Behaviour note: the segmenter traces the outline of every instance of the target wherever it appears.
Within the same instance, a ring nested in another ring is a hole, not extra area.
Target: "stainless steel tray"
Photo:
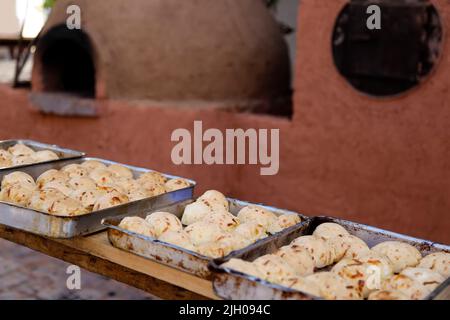
[[[104,219],[103,224],[108,227],[108,236],[112,245],[121,249],[132,252],[136,254],[193,274],[202,278],[211,279],[211,274],[208,268],[208,263],[213,259],[174,245],[159,241],[153,238],[131,232],[118,227],[120,223],[121,219],[120,217]],[[286,229],[281,232],[258,241],[247,247],[234,252],[222,259],[226,260],[235,253],[245,256],[248,251],[254,251],[254,248],[261,245],[276,244],[279,238],[284,238],[305,221],[307,220],[307,216],[299,215],[302,219],[302,223]],[[172,213],[181,219],[185,206],[195,201],[191,200],[184,201],[156,210]],[[230,212],[235,215],[244,207],[253,203],[228,198],[230,206]],[[288,214],[299,214],[294,212],[257,204],[271,211],[277,215]],[[153,210],[138,216],[144,217],[156,211]]]
[[[63,160],[79,158],[85,156],[85,153],[69,149],[62,148],[56,145],[47,144],[31,140],[21,139],[15,140],[8,140],[0,141],[0,149],[7,149],[19,143],[23,144],[31,148],[35,151],[49,150],[54,152],[58,155],[59,159],[31,164],[15,166],[4,168],[0,168],[0,172],[11,169],[17,170],[38,164],[47,163],[52,163]]]
[[[271,243],[260,244],[254,247],[252,252],[247,252],[244,254],[236,254],[231,258],[238,258],[248,261],[252,261],[263,255],[273,253],[281,247],[289,244],[295,238],[299,236],[312,234],[316,227],[322,223],[329,222],[337,223],[343,226],[349,233],[358,237],[365,241],[370,248],[379,243],[386,241],[395,240],[402,241],[411,244],[421,252],[423,256],[434,252],[441,251],[450,252],[450,246],[439,244],[429,241],[415,238],[392,232],[357,223],[330,217],[314,217],[307,221],[296,229],[291,231],[296,237],[285,237],[282,241],[275,244]],[[238,300],[313,300],[319,299],[293,289],[288,288],[259,279],[221,266],[226,261],[222,259],[216,259],[210,262],[209,267],[213,274],[213,288],[217,295],[225,299]],[[449,296],[450,292],[450,278],[435,290],[430,295],[427,299],[434,299]]]
[[[0,201],[0,224],[23,230],[40,235],[56,238],[71,238],[76,236],[87,235],[105,229],[101,222],[105,217],[109,217],[121,215],[134,215],[183,200],[192,198],[196,181],[185,179],[191,183],[190,187],[166,193],[158,196],[127,203],[119,206],[97,211],[74,217],[62,217],[41,212],[9,203]],[[19,169],[9,169],[0,171],[0,182],[6,174],[18,171],[22,171],[28,173],[35,179],[44,172],[51,169],[60,169],[66,165],[71,164],[79,164],[88,160],[97,160],[107,165],[118,164],[115,162],[101,159],[84,157],[78,159],[64,160],[48,163],[41,163]],[[135,177],[152,170],[121,164],[131,170]],[[175,176],[164,174],[168,178],[179,178]]]

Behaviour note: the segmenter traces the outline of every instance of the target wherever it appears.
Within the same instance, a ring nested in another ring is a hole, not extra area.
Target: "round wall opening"
[[[380,10],[381,29],[372,29],[367,26],[367,22],[371,15],[366,9],[375,2],[364,0],[351,0],[344,8],[338,16],[333,33],[332,46],[334,62],[341,75],[357,90],[370,95],[381,97],[398,95],[418,85],[430,74],[437,63],[441,52],[442,40],[442,24],[437,10],[429,0],[380,0],[376,2]]]

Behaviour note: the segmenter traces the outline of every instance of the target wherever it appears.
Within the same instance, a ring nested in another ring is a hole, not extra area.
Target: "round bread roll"
[[[102,185],[97,185],[96,189],[102,192],[105,194],[113,192],[115,192],[126,195],[127,191],[128,190],[126,190],[120,186],[113,183],[111,184],[106,183]]]
[[[382,290],[393,291],[398,291],[402,293],[408,297],[408,299],[416,300],[420,300],[425,298],[431,292],[428,288],[424,286],[419,282],[403,274],[398,274],[393,276],[387,280],[383,282],[382,286]]]
[[[76,178],[71,178],[68,182],[68,186],[73,189],[78,190],[91,190],[96,189],[96,183],[91,179],[87,177],[74,177]]]
[[[450,253],[442,252],[436,252],[438,253],[433,253],[426,256],[421,260],[418,266],[418,267],[425,268],[438,272],[446,279],[450,277]]]
[[[384,255],[375,252],[371,250],[365,253],[364,253],[359,256],[358,260],[364,263],[373,270],[378,270],[375,268],[378,268],[381,281],[383,281],[391,277],[394,273],[392,264],[390,260]]]
[[[73,192],[73,191],[67,183],[63,181],[53,181],[49,182],[42,187],[42,190],[53,189],[55,189],[59,191],[65,195],[66,196],[70,196]]]
[[[315,283],[320,289],[320,296],[325,299],[330,300],[361,300],[362,298],[361,294],[357,289],[342,278],[336,274],[332,272],[319,272],[313,274],[306,277],[306,279]]]
[[[17,184],[24,186],[27,186],[31,188],[35,188],[37,186],[36,185],[33,178],[28,174],[23,172],[16,171],[4,176],[1,184],[1,188],[5,188],[10,185]]]
[[[90,171],[89,176],[98,186],[105,186],[114,185],[115,183],[114,175],[109,171],[106,169],[96,169],[92,171]]]
[[[57,216],[77,216],[82,215],[88,213],[88,211],[82,204],[82,203],[74,199],[68,197],[64,197],[64,198],[56,200],[50,207],[48,210],[48,213]]]
[[[299,215],[295,214],[283,214],[285,215],[280,215],[269,227],[267,231],[271,234],[275,234],[284,230],[301,222],[301,219]]]
[[[158,184],[163,185],[167,182],[167,178],[162,174],[158,172],[154,171],[153,171],[142,174],[138,179],[138,182],[145,185],[146,184],[148,183],[153,184]]]
[[[89,176],[89,172],[86,168],[79,164],[70,164],[66,166],[65,166],[60,170],[65,173],[70,177],[68,178],[83,177],[87,177]]]
[[[391,261],[393,268],[393,272],[398,273],[408,267],[413,267],[418,265],[422,257],[419,251],[414,247],[406,243],[401,242],[397,241],[387,241],[377,245],[372,248],[372,251],[385,255]]]
[[[280,257],[284,260],[295,270],[297,274],[304,276],[311,274],[314,272],[315,265],[314,260],[310,254],[305,248],[301,247],[286,246],[279,249],[275,254]]]
[[[141,187],[148,195],[152,197],[160,195],[166,193],[166,188],[165,190],[164,185],[156,184],[151,185],[147,184],[148,185],[142,185]]]
[[[275,214],[261,207],[253,205],[250,205],[245,207],[240,210],[237,216],[239,220],[243,223],[251,221],[254,221],[262,225],[265,229],[267,231],[270,227],[278,218]]]
[[[37,163],[42,162],[50,161],[59,159],[58,155],[52,151],[48,150],[41,150],[43,151],[38,151],[31,155],[31,157],[33,160],[33,161]]]
[[[133,174],[131,170],[128,168],[122,165],[118,164],[111,164],[111,165],[107,167],[107,170],[111,172],[115,177],[119,177],[128,179],[132,179],[133,178]]]
[[[24,207],[28,206],[29,203],[35,189],[35,188],[25,184],[24,185],[18,184],[13,184],[1,189],[0,194],[0,200],[3,201],[16,204]]]
[[[190,183],[186,180],[184,179],[178,178],[176,179],[172,179],[168,181],[164,184],[164,189],[165,187],[166,192],[169,192],[186,188],[190,187]]]
[[[426,268],[409,267],[403,270],[402,270],[400,274],[407,276],[415,281],[420,283],[423,286],[428,289],[430,293],[435,289],[443,282],[447,279],[439,273]]]
[[[6,150],[0,149],[0,168],[4,168],[12,166],[12,155],[8,152]]]
[[[142,189],[138,188],[131,188],[133,189],[128,189],[127,194],[128,197],[130,201],[136,201],[141,200],[152,196],[148,194],[148,192]]]
[[[195,202],[190,204],[185,207],[183,215],[181,220],[183,225],[187,225],[187,226],[200,221],[206,218],[207,216],[212,214],[212,208],[207,205],[204,202],[198,201]]]
[[[228,201],[224,195],[220,192],[215,190],[207,190],[203,195],[199,197],[199,200],[205,200],[209,203],[220,204],[228,213],[229,209],[229,205]]]
[[[28,206],[33,209],[42,212],[49,213],[52,206],[57,200],[61,200],[65,198],[64,194],[59,191],[55,189],[49,189],[47,190],[38,190],[34,191],[32,195]]]
[[[9,148],[8,147],[8,152],[12,154],[14,157],[25,156],[32,156],[30,155],[34,154],[34,150],[24,144],[18,143],[13,146]]]
[[[208,215],[204,218],[204,221],[212,223],[218,225],[222,230],[227,231],[232,231],[239,225],[239,221],[235,216],[230,213],[226,212],[222,212],[220,213],[216,213]]]
[[[234,258],[222,265],[222,267],[248,275],[261,279],[264,279],[264,274],[260,271],[256,265],[250,262],[244,261],[240,259],[236,259]]]
[[[213,224],[203,221],[199,221],[189,225],[185,230],[189,236],[193,244],[197,246],[203,243],[212,242],[216,241],[220,237],[224,235],[224,231],[217,225]]]
[[[233,233],[234,234],[241,237],[245,239],[250,243],[256,242],[257,241],[263,238],[267,237],[267,235],[263,226],[257,222],[253,221],[249,221],[249,222],[239,224],[234,230]]]
[[[162,234],[167,231],[178,231],[183,229],[181,222],[174,214],[166,212],[154,212],[146,217],[146,221],[151,225],[154,230],[155,235],[158,237]]]
[[[34,159],[30,156],[15,156],[12,158],[12,162],[13,166],[16,166],[27,165],[35,163]]]
[[[70,195],[70,197],[82,203],[84,207],[90,209],[88,210],[92,210],[94,206],[98,199],[105,195],[106,194],[101,191],[96,189],[77,189],[72,191]]]
[[[101,162],[96,160],[86,160],[88,161],[84,161],[81,165],[82,166],[88,170],[89,172],[93,171],[97,169],[107,169],[107,166]]]
[[[301,292],[312,296],[317,298],[321,296],[321,294],[320,287],[314,282],[303,277],[297,276],[284,279],[283,280],[280,284],[284,286]]]
[[[127,196],[118,192],[110,192],[98,198],[94,205],[93,210],[93,211],[97,211],[105,209],[123,204],[128,202],[129,200]]]
[[[358,291],[359,294],[366,297],[374,290],[380,290],[382,281],[380,276],[379,278],[377,271],[373,272],[372,270],[368,268],[368,265],[356,259],[352,259],[344,258],[333,267],[331,271],[337,274]],[[373,280],[368,278],[373,274]]]
[[[348,231],[345,228],[338,224],[334,223],[328,223],[330,222],[326,223],[323,223],[316,227],[315,232],[314,230],[313,235],[324,238],[325,239],[329,239],[334,237],[341,236],[349,235]]]
[[[47,171],[46,171],[39,176],[36,181],[37,187],[41,188],[45,185],[50,182],[57,181],[61,181],[66,182],[69,178],[67,174],[61,171],[55,170],[56,169],[52,169]]]
[[[160,241],[175,245],[185,249],[191,251],[195,252],[195,248],[190,239],[187,233],[183,230],[178,230],[174,231],[172,230],[168,230],[160,235],[158,239]]]
[[[380,291],[377,291],[373,292],[369,295],[368,300],[408,300],[408,298],[406,295],[399,291],[393,290],[384,290]]]
[[[270,254],[258,258],[252,263],[263,273],[264,277],[267,281],[279,284],[283,282],[283,279],[292,277],[297,276],[296,271],[283,259],[276,255]]]
[[[120,177],[116,177],[114,180],[115,185],[116,185],[122,188],[127,191],[129,191],[135,189],[143,189],[141,185],[137,180]]]
[[[313,259],[316,267],[318,268],[322,268],[329,265],[333,263],[335,259],[335,252],[333,248],[329,245],[325,239],[319,237],[313,236],[302,236],[293,241],[290,245],[294,248],[305,248],[309,253]]]
[[[145,220],[139,217],[126,217],[120,222],[119,227],[120,228],[139,234],[150,237],[155,238],[156,238],[155,233],[154,235],[153,229]]]
[[[370,250],[366,243],[364,241],[357,237],[352,235],[345,235],[341,236],[335,237],[329,240],[334,241],[338,239],[343,242],[342,243],[343,247],[345,248],[345,252],[344,256],[345,258],[354,259],[358,259],[362,256],[368,253]],[[335,246],[335,250],[336,252],[336,248]]]
[[[196,246],[196,250],[199,254],[212,258],[219,258],[227,256],[230,253],[234,250],[235,245],[231,238],[231,241],[218,241],[202,243]]]

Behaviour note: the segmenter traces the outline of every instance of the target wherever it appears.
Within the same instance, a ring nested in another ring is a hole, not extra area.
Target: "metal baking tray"
[[[0,168],[0,172],[11,169],[17,170],[38,164],[47,163],[51,163],[63,160],[80,158],[86,155],[85,153],[69,149],[62,148],[58,146],[39,142],[31,140],[21,139],[15,140],[6,140],[0,141],[0,149],[6,150],[16,144],[20,143],[25,145],[29,147],[35,151],[40,151],[47,150],[55,152],[58,155],[59,159],[36,163],[23,165],[15,166],[4,168]]]
[[[332,217],[313,217],[294,230],[289,231],[296,237],[285,237],[282,241],[278,241],[275,245],[271,243],[260,244],[254,247],[252,252],[247,252],[244,254],[234,254],[232,258],[238,258],[247,261],[253,261],[257,258],[264,255],[273,253],[283,246],[290,244],[293,239],[300,236],[312,234],[318,225],[327,222],[333,222],[341,225],[351,234],[360,238],[366,242],[370,248],[381,242],[395,240],[408,243],[415,247],[421,252],[423,256],[431,253],[441,251],[450,252],[450,246],[439,244],[429,241],[415,238],[392,232],[369,226]],[[318,298],[293,289],[274,284],[221,266],[227,260],[220,259],[216,259],[210,262],[209,267],[213,274],[213,286],[214,290],[219,297],[232,300],[317,300]],[[450,277],[429,295],[427,299],[435,299],[445,297],[450,295]]]
[[[191,273],[202,278],[211,279],[211,273],[208,268],[208,263],[213,259],[171,244],[159,241],[153,238],[131,232],[118,227],[121,221],[120,217],[104,219],[103,224],[108,227],[108,236],[112,245],[121,249],[132,252],[143,257],[162,263],[183,271]],[[301,216],[302,222],[296,225],[286,229],[276,234],[260,240],[249,246],[231,253],[222,260],[226,260],[235,253],[245,256],[247,251],[253,251],[255,247],[276,244],[279,238],[284,238],[305,221],[308,219],[306,216],[290,211],[258,204],[258,205],[271,211],[276,215],[291,214],[295,214]],[[161,208],[157,211],[164,211],[174,214],[181,219],[185,206],[195,201],[192,199]],[[248,202],[227,198],[230,205],[230,212],[235,215],[244,207],[253,204]],[[144,217],[156,211],[152,210],[139,216]]]
[[[42,212],[1,201],[0,202],[0,224],[37,234],[54,238],[70,238],[93,233],[105,229],[101,222],[105,217],[109,217],[121,215],[133,215],[173,203],[192,198],[194,189],[196,182],[189,179],[185,179],[191,183],[190,187],[166,193],[161,195],[127,203],[114,207],[88,213],[83,215],[72,217],[63,217]],[[120,163],[96,158],[85,157],[77,159],[65,160],[49,163],[42,163],[22,168],[21,170],[11,169],[0,171],[0,182],[6,174],[17,171],[21,171],[30,174],[35,179],[44,172],[51,169],[60,169],[69,164],[79,164],[89,160],[96,160],[108,165]],[[135,178],[151,170],[122,164],[133,172]],[[168,178],[178,178],[178,177],[166,174],[162,174]]]

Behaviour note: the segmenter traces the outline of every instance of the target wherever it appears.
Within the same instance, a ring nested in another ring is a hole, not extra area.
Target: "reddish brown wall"
[[[450,129],[450,63],[449,40],[450,6],[446,0],[435,1],[440,9],[446,29],[443,58],[434,74],[418,89],[400,98],[380,101],[356,93],[335,71],[330,53],[331,28],[344,1],[327,1],[303,0],[300,13],[298,59],[295,89],[295,111],[293,120],[260,115],[236,114],[205,108],[167,108],[142,104],[130,106],[125,102],[103,102],[99,119],[62,118],[40,114],[29,107],[26,91],[16,91],[0,85],[0,138],[28,137],[83,150],[92,155],[192,177],[199,182],[198,192],[211,188],[217,188],[232,196],[301,211],[307,214],[330,214],[450,244]],[[276,177],[261,177],[257,167],[232,166],[173,166],[169,156],[171,151],[170,133],[177,128],[192,128],[193,120],[204,120],[204,127],[233,128],[281,128],[280,171]]]

